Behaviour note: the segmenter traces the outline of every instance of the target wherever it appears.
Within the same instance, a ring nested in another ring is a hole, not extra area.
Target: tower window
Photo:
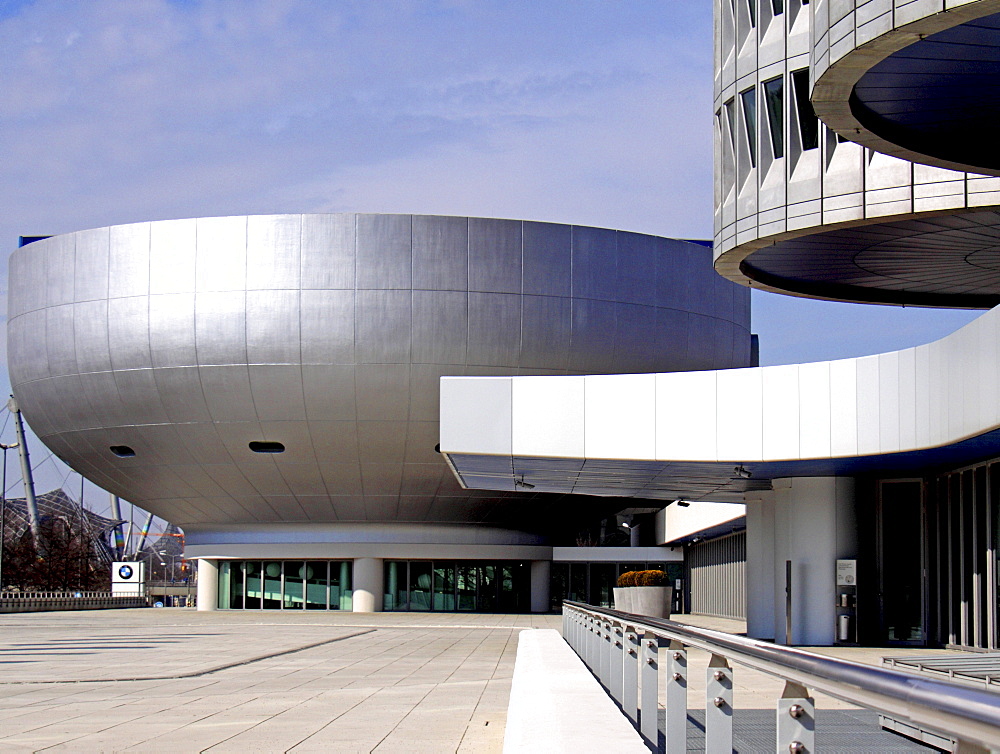
[[[757,119],[756,96],[754,86],[740,93],[746,134],[747,138],[751,167],[756,167],[757,161],[756,145],[757,141],[757,130],[756,125]]]
[[[735,103],[733,99],[729,99],[724,105],[724,106],[728,128],[728,137],[730,141],[730,146],[735,153],[735,131],[736,127],[735,118]]]
[[[809,76],[808,67],[791,72],[802,149],[803,151],[818,148],[818,122],[809,98]]]
[[[784,153],[783,134],[783,78],[779,76],[763,83],[764,96],[770,134],[773,156],[776,159],[783,157]]]

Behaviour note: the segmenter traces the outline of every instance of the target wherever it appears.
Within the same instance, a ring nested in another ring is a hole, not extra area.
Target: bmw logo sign
[[[133,570],[131,566],[127,565],[122,565],[119,569],[118,573],[121,578],[125,580],[130,579],[133,575]]]

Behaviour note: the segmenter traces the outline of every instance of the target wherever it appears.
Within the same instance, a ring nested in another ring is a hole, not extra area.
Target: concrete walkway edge
[[[649,750],[638,733],[556,629],[529,629],[519,633],[504,741],[504,752],[510,754],[525,752],[613,751],[619,754],[634,752],[647,754]]]

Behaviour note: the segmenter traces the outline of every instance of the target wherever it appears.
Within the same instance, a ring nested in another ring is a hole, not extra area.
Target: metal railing
[[[10,591],[0,592],[0,599],[14,600],[19,599],[61,599],[84,598],[101,598],[114,596],[110,591],[93,591],[71,590],[47,591]]]
[[[924,728],[947,734],[958,742],[956,752],[984,752],[1000,750],[1000,695],[951,682],[921,678],[904,672],[857,663],[664,620],[565,601],[563,605],[563,635],[654,750],[659,749],[661,734],[667,754],[687,751],[688,674],[687,651],[690,646],[709,653],[705,706],[705,751],[709,754],[730,754],[733,749],[733,663],[760,671],[784,680],[784,689],[777,701],[776,752],[815,752],[815,709],[810,691],[820,691],[842,700]],[[665,693],[665,717],[661,727],[658,711],[661,668]]]
[[[68,590],[70,591],[19,592],[7,591],[0,594],[0,613],[56,611],[61,610],[80,610],[141,607],[146,606],[146,597],[136,595],[115,595],[107,591],[94,591]]]

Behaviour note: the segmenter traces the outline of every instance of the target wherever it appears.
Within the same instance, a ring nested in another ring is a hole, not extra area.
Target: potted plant
[[[615,589],[613,589],[615,610],[633,613],[631,599],[631,587],[636,586],[636,576],[638,572],[632,571],[628,571],[621,574],[618,578]]]
[[[624,572],[619,578],[614,593],[616,609],[638,615],[662,618],[670,618],[672,591],[667,574],[661,570]]]

